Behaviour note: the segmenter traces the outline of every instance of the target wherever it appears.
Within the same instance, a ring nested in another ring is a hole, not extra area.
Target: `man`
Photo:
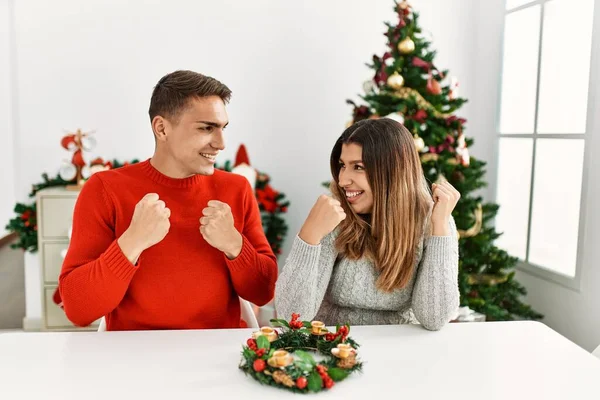
[[[225,106],[232,92],[218,80],[190,71],[177,71],[163,77],[154,88],[149,111],[155,142],[155,152],[149,160],[129,166],[94,174],[84,185],[75,207],[72,238],[59,280],[59,289],[67,317],[76,325],[86,326],[105,315],[108,330],[231,328],[240,327],[240,310],[238,296],[262,306],[272,299],[277,275],[276,259],[262,230],[260,214],[252,189],[244,177],[213,169],[216,156],[224,148],[223,131],[229,122]]]

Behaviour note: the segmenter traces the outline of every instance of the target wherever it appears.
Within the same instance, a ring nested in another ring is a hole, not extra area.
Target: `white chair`
[[[240,300],[241,318],[245,321],[249,328],[259,328],[259,324],[255,314],[250,303],[246,300],[245,300],[240,297],[239,300]]]
[[[247,324],[249,328],[259,328],[258,321],[250,303],[240,297],[239,300],[240,301],[241,317]],[[107,330],[105,318],[106,317],[102,317],[98,328],[98,332],[103,332]]]
[[[591,353],[595,356],[599,358],[600,358],[600,345]]]
[[[105,317],[102,317],[100,321],[99,327],[98,328],[98,332],[103,332],[107,330],[106,324]]]

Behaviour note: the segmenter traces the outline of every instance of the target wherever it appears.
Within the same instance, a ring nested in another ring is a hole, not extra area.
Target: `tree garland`
[[[272,327],[262,327],[259,331],[254,333],[242,350],[242,359],[239,367],[242,371],[262,384],[281,388],[298,393],[320,392],[325,389],[331,389],[336,382],[340,382],[354,372],[362,370],[362,364],[357,357],[358,343],[348,336],[350,331],[350,325],[338,325],[335,333],[328,331],[320,321],[299,321],[299,314],[292,314],[291,322],[281,319],[271,319]],[[307,350],[320,354],[324,359],[318,363]],[[273,328],[279,327],[280,331]]]
[[[28,203],[17,203],[14,208],[14,212],[18,215],[12,219],[8,223],[5,227],[8,231],[17,233],[18,239],[16,243],[11,244],[11,248],[19,248],[32,253],[37,252],[38,248],[37,225],[37,214],[36,201]],[[32,189],[28,196],[30,198],[34,198],[37,192],[43,189],[52,187],[65,186],[72,184],[76,181],[65,181],[58,174],[51,179],[47,173],[42,173],[42,182],[38,183],[32,185]],[[113,169],[139,162],[136,159],[130,162],[121,163],[117,159],[107,163]]]
[[[261,214],[262,222],[266,237],[273,251],[277,255],[281,254],[281,248],[288,229],[287,225],[281,214],[286,213],[289,206],[284,194],[276,191],[270,185],[270,177],[266,174],[258,172],[255,193]],[[35,253],[38,249],[36,201],[29,203],[17,203],[13,209],[17,215],[6,224],[7,231],[18,233],[18,241],[10,246],[13,248],[19,248],[29,252]],[[63,186],[74,183],[74,181],[65,181],[58,175],[51,179],[47,173],[42,173],[42,182],[33,185],[29,197],[34,198],[37,192],[45,188]],[[138,160],[122,163],[114,159],[110,164],[113,169],[138,162]],[[231,172],[231,164],[228,160],[221,169]]]

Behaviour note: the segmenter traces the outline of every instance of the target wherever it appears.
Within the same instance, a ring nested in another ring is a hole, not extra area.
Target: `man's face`
[[[183,176],[190,176],[195,174],[210,175],[214,174],[214,166],[217,155],[224,148],[223,131],[228,123],[228,117],[224,103],[220,97],[216,96],[190,99],[186,108],[180,112],[176,120],[164,119],[164,136],[162,140],[166,146],[167,155]]]

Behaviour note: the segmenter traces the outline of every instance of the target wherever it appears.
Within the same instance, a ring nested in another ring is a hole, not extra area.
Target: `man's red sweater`
[[[277,272],[276,259],[264,235],[258,206],[251,188],[245,177],[217,170],[212,176],[197,175],[182,179],[170,178],[157,171],[148,160],[137,164],[94,174],[85,184],[78,198],[74,213],[72,237],[59,280],[59,289],[67,317],[76,325],[86,326],[105,315],[108,330],[235,328],[240,326],[240,309],[238,296],[258,305],[263,305],[273,298]],[[143,251],[135,266],[122,253],[117,240],[130,225],[135,205],[148,193],[157,193],[171,211],[169,232],[161,242]],[[218,200],[228,204],[232,211],[235,227],[243,235],[243,247],[238,257],[232,260],[206,242],[199,231],[201,213],[210,200]]]

